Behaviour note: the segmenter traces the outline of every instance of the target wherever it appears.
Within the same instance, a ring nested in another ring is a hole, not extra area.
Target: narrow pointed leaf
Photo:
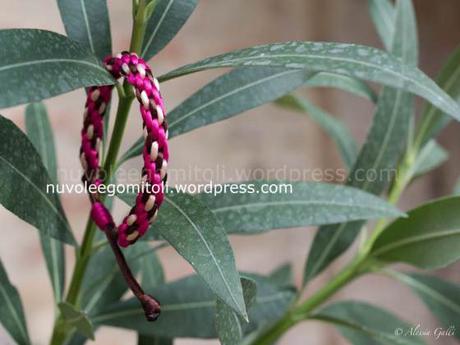
[[[305,83],[311,74],[304,71],[282,69],[278,68],[262,68],[242,68],[234,70],[216,79],[195,93],[168,114],[168,121],[169,137],[172,138],[198,128],[224,120],[243,112],[274,100],[294,90]],[[143,140],[141,137],[123,157],[123,161],[142,153]]]
[[[58,305],[62,317],[64,321],[68,326],[75,327],[76,331],[82,335],[90,339],[94,340],[94,329],[92,324],[87,315],[72,305],[66,302],[63,302]]]
[[[155,7],[154,12],[148,21],[144,38],[142,52],[142,57],[148,60],[165,47],[174,37],[182,27],[193,12],[197,4],[198,0],[159,0]]]
[[[163,284],[164,284],[165,280],[163,268],[161,263],[156,252],[152,250],[151,254],[144,256],[141,270],[142,278],[142,285],[144,289],[152,290]],[[151,336],[139,334],[138,335],[137,345],[172,345],[174,340],[166,338]]]
[[[410,120],[414,110],[413,100],[411,95],[403,91],[385,87],[379,98],[376,111],[370,131],[347,181],[349,185],[356,187],[377,195],[383,192],[394,176],[394,172],[401,156],[406,146],[406,142],[402,139],[408,136]],[[353,222],[323,227],[317,232],[308,256],[304,277],[304,283],[308,282],[325,268],[352,244],[364,223],[360,222]],[[392,51],[397,56],[401,57],[402,61],[409,66],[415,66],[417,62],[417,31],[414,11],[410,0],[398,0],[397,7],[396,28]]]
[[[177,252],[189,262],[217,296],[234,310],[242,317],[247,317],[243,297],[239,275],[236,269],[232,248],[229,243],[224,229],[209,208],[191,195],[171,193],[166,197],[154,229],[155,234],[159,235],[175,248]],[[132,195],[122,195],[122,199],[127,202],[132,199]]]
[[[79,43],[84,47],[88,49],[102,61],[106,57],[112,53],[111,44],[111,38],[109,16],[106,0],[57,0],[58,5],[62,20],[68,37],[73,40]]]
[[[17,290],[10,282],[2,262],[0,260],[0,322],[4,328],[11,336],[15,340],[18,345],[29,345],[31,344],[28,333],[21,300]]]
[[[414,178],[421,176],[435,169],[444,163],[448,158],[448,154],[446,150],[433,140],[430,140],[421,150],[416,159],[413,169],[413,174]]]
[[[458,47],[451,55],[438,76],[436,80],[440,87],[455,100],[460,104],[460,47]],[[425,143],[435,136],[451,121],[451,117],[447,115],[443,112],[430,104],[428,104],[423,113],[421,119],[422,126],[419,129],[418,135],[422,144]]]
[[[10,120],[0,116],[0,136],[2,140],[0,144],[0,203],[7,209],[17,216],[35,227],[43,234],[70,244],[76,244],[61,205],[58,196],[51,191],[47,192],[47,185],[53,184],[39,155],[30,141]]]
[[[102,67],[97,58],[82,46],[62,35],[48,31],[33,29],[9,29],[0,31],[0,44],[2,48],[0,52],[0,109],[20,104],[35,102],[80,88],[95,85],[113,84],[114,80],[108,72]]]
[[[165,274],[162,265],[158,256],[155,251],[151,250],[149,254],[144,256],[141,266],[142,282],[144,286],[150,289],[156,288],[165,282]]]
[[[358,79],[353,78],[341,75],[324,72],[321,72],[316,74],[311,78],[307,81],[305,85],[309,87],[327,87],[340,89],[342,90],[364,98],[369,100],[373,102],[377,102],[377,96],[373,90],[364,82]]]
[[[244,332],[243,328],[245,321],[240,318],[237,314],[224,303],[218,300],[216,306],[216,328],[221,345],[239,345],[244,336]],[[253,303],[256,296],[256,283],[249,279],[243,278],[242,280],[243,292],[246,306],[248,310],[251,304]]]
[[[203,193],[198,195],[199,200],[208,206],[223,225],[228,233],[251,234],[263,232],[273,229],[280,229],[294,227],[302,227],[325,224],[331,224],[349,220],[402,216],[400,212],[384,201],[372,195],[353,188],[331,184],[307,182],[293,182],[288,184],[292,186],[292,193],[251,193],[250,190],[261,191],[263,185],[277,183],[270,181],[253,181],[239,184],[239,190],[247,192],[235,193]],[[277,182],[281,186],[284,182]]]
[[[41,157],[44,165],[47,170],[51,180],[57,183],[57,166],[53,132],[49,122],[48,115],[45,106],[41,103],[34,103],[27,106],[25,117],[25,122],[27,134],[30,140]],[[44,235],[40,234],[40,238],[42,250],[46,263],[56,301],[60,301],[63,295],[65,280],[65,261],[64,248],[63,243],[59,241]]]
[[[293,286],[294,284],[294,274],[292,264],[288,263],[279,267],[270,273],[269,277],[270,281],[274,284],[278,286]]]
[[[455,336],[460,340],[460,335],[456,329],[460,323],[460,285],[449,282],[436,277],[413,273],[408,275],[396,272],[393,272],[391,275],[411,288],[421,299],[426,305],[430,312],[434,314],[443,326],[445,330],[450,330],[449,336]]]
[[[26,134],[38,153],[40,154],[43,164],[47,170],[51,180],[57,183],[58,179],[57,173],[56,150],[55,152],[54,135],[51,126],[46,108],[43,103],[33,103],[26,106],[25,118]]]
[[[341,301],[329,305],[312,315],[312,318],[330,323],[337,327],[341,334],[350,341],[351,344],[356,345],[418,345],[425,344],[423,340],[415,335],[407,334],[397,335],[398,332],[409,332],[413,326],[401,320],[391,313],[378,307],[363,302],[345,301]]]
[[[214,327],[216,308],[216,300],[215,295],[198,275],[194,275],[159,287],[153,290],[152,294],[162,303],[162,313],[159,319],[153,324],[146,322],[142,311],[134,299],[109,306],[93,319],[93,323],[135,330],[144,335],[148,335],[169,338],[216,338],[217,334]],[[247,276],[257,282],[257,295],[249,311],[250,324],[244,324],[244,330],[245,334],[257,328],[275,321],[286,312],[295,295],[291,288],[278,287],[272,284],[266,279],[260,278],[254,279],[253,275]]]
[[[312,119],[314,121],[328,134],[335,143],[346,166],[351,167],[356,160],[358,151],[356,142],[346,126],[341,121],[325,111],[317,107],[305,99],[294,95],[287,95],[277,100],[276,104],[295,111],[307,112]]]
[[[429,77],[412,65],[404,64],[397,58],[380,50],[370,47],[352,44],[324,42],[287,42],[253,47],[240,50],[208,58],[198,62],[181,67],[161,77],[163,81],[207,69],[225,67],[250,66],[283,67],[293,69],[306,69],[312,72],[330,72],[375,82],[388,86],[413,93],[427,100],[434,105],[458,120],[460,116],[460,109],[458,104],[443,91]]]
[[[430,202],[409,212],[407,218],[396,220],[383,231],[374,243],[371,254],[375,258],[385,262],[405,262],[424,269],[432,269],[446,266],[460,258],[460,215],[458,211],[460,206],[460,197],[451,197]]]
[[[393,5],[390,0],[368,0],[369,7],[369,11],[377,31],[386,49],[387,50],[391,50],[394,35],[395,27],[396,11]]]
[[[65,345],[84,345],[87,343],[88,339],[88,338],[80,334],[81,333],[74,332],[71,336],[65,343]]]

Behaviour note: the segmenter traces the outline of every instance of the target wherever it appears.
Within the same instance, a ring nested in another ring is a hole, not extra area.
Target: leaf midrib
[[[231,210],[235,210],[254,207],[254,208],[258,208],[268,206],[274,206],[297,205],[315,205],[322,206],[320,205],[329,206],[336,206],[357,208],[366,210],[374,210],[384,212],[389,210],[387,208],[379,207],[374,207],[359,205],[352,205],[344,203],[336,202],[330,202],[322,201],[320,202],[316,201],[288,200],[290,201],[276,202],[277,201],[258,203],[260,202],[249,203],[236,205],[214,208],[210,207],[213,213],[225,212]]]
[[[451,236],[460,235],[460,229],[447,230],[431,233],[405,238],[403,239],[378,248],[373,254],[375,256],[380,256],[393,250],[396,249],[419,242],[423,242],[428,240]]]
[[[67,223],[60,213],[56,208],[49,198],[25,175],[6,159],[2,156],[0,154],[0,160],[4,161],[8,166],[19,175],[34,189],[38,192],[38,196],[39,194],[46,202],[58,217],[64,225],[67,230],[70,231],[70,230]]]
[[[288,70],[286,71],[280,72],[258,80],[247,84],[242,87],[239,87],[218,97],[214,98],[210,101],[201,105],[198,107],[180,117],[176,121],[170,122],[169,126],[172,130],[176,124],[181,122],[199,111],[208,107],[221,100],[236,94],[247,89],[257,85],[261,84],[270,80],[278,78],[284,76],[288,74],[293,74],[298,73],[298,70]],[[170,115],[170,116],[174,113],[174,109]]]
[[[27,333],[13,304],[7,292],[6,291],[5,287],[3,287],[7,284],[0,284],[0,291],[4,299],[5,300],[9,310],[10,310],[17,325],[23,337],[27,342],[27,345],[29,342]]]
[[[80,0],[80,2],[82,10],[83,17],[87,31],[88,35],[87,34],[88,38],[89,44],[92,52],[96,53],[93,42],[89,20],[87,15],[86,6],[84,0]]]
[[[162,305],[162,311],[180,311],[193,309],[210,308],[214,307],[216,304],[216,300],[206,300],[202,301],[190,302],[183,303]],[[94,322],[100,322],[105,320],[116,319],[121,317],[137,315],[143,315],[143,311],[136,307],[117,312],[102,314],[94,318]],[[282,299],[286,298],[290,293],[284,292],[279,292],[268,296],[264,296],[256,299],[255,305],[275,302]]]
[[[261,59],[266,60],[266,59],[289,58],[294,58],[325,59],[333,61],[348,62],[357,65],[361,65],[382,71],[395,76],[402,80],[410,82],[429,93],[434,98],[439,100],[441,99],[451,109],[450,112],[453,117],[456,112],[458,107],[455,104],[453,107],[451,100],[446,98],[443,94],[439,95],[424,85],[419,83],[418,80],[409,78],[402,74],[386,68],[380,65],[377,65],[360,60],[356,60],[348,58],[309,54],[308,55],[302,54],[281,54],[275,55],[266,56],[244,57],[226,60],[219,62],[212,63],[205,65],[209,68],[216,67],[224,67],[237,62],[254,61]],[[200,70],[204,67],[198,63],[195,67],[191,66],[190,67],[184,66],[183,71],[184,69],[188,74]],[[181,67],[179,69],[165,75],[160,78],[164,80],[164,77],[177,76],[177,72],[181,73]],[[298,70],[303,68],[294,68]],[[456,114],[455,117],[459,118]],[[420,76],[424,76],[422,73]]]
[[[63,62],[66,63],[72,63],[85,65],[105,72],[106,73],[108,72],[98,64],[83,60],[78,60],[67,58],[50,58],[38,60],[28,61],[2,66],[0,66],[0,73],[8,70],[23,67],[40,64],[55,63]]]
[[[460,305],[453,300],[446,298],[441,294],[437,291],[432,288],[428,285],[421,282],[409,276],[401,274],[396,276],[402,280],[407,282],[407,283],[420,291],[425,293],[445,306],[460,315]]]
[[[225,288],[230,295],[232,300],[237,308],[240,309],[240,305],[237,301],[221,268],[215,256],[208,243],[201,232],[199,226],[193,222],[193,221],[181,207],[175,203],[169,198],[165,197],[168,203],[174,207],[179,213],[183,215],[186,220],[191,224],[193,229],[194,229],[205,246],[218,270],[219,274],[223,280]]]
[[[163,22],[171,7],[174,2],[174,0],[170,0],[158,22],[158,23],[156,26],[143,50],[141,56],[142,54],[143,57],[150,47],[151,44]]]

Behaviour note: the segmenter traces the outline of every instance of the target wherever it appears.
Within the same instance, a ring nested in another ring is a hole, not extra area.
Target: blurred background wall
[[[242,47],[278,41],[301,40],[342,41],[382,47],[369,18],[366,0],[201,0],[195,13],[172,43],[151,61],[157,74],[210,55]],[[268,104],[232,119],[182,136],[173,141],[171,168],[187,168],[191,166],[214,169],[224,169],[230,178],[235,168],[247,169],[287,167],[293,169],[338,168],[342,165],[332,142],[307,116],[283,111]],[[32,337],[39,344],[46,344],[50,333],[53,315],[51,290],[37,239],[36,231],[4,210],[0,209],[1,232],[8,232],[8,237],[0,242],[0,253],[11,279],[18,287],[23,298]],[[246,271],[268,272],[284,262],[294,262],[296,283],[300,284],[303,265],[315,228],[278,231],[252,238],[238,237],[232,239],[239,268]],[[460,0],[414,0],[419,22],[421,69],[433,77],[448,55],[460,41]],[[413,323],[431,327],[436,323],[425,308],[406,288],[384,278],[371,276],[358,280],[338,294],[336,298],[359,298],[387,307]],[[79,171],[78,152],[83,101],[83,91],[77,91],[46,101],[55,131],[62,182],[69,182],[64,173]],[[423,200],[450,193],[459,172],[460,126],[455,124],[443,132],[440,142],[452,154],[449,162],[409,188],[400,205],[405,210]],[[26,27],[47,29],[64,33],[55,0],[28,0],[18,1],[0,0],[0,28]],[[338,91],[322,90],[309,93],[313,101],[344,120],[359,141],[363,142],[371,120],[372,109],[369,103]],[[312,321],[299,326],[288,333],[280,343],[321,345],[344,344],[334,329]],[[210,71],[163,84],[167,107],[172,108],[222,71]],[[130,36],[130,0],[109,0],[114,51],[126,49]],[[63,195],[63,203],[77,236],[81,237],[88,210],[86,195]],[[169,281],[192,272],[191,268],[170,249],[160,252]],[[105,328],[99,331],[95,344],[134,344],[135,335],[131,332]],[[138,117],[134,111],[124,144],[126,148],[140,135]],[[23,106],[1,111],[23,128]],[[318,287],[342,265],[343,258],[312,284],[307,294]],[[459,265],[438,273],[460,283]],[[218,344],[214,341],[181,340],[176,344]],[[8,339],[0,329],[0,345],[9,344]],[[442,339],[436,344],[454,344],[454,340]],[[132,161],[127,167],[137,168],[140,161]]]

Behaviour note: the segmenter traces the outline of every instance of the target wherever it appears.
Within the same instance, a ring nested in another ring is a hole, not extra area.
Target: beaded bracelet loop
[[[114,57],[107,57],[104,61],[105,68],[117,79],[123,77],[134,89],[136,97],[140,104],[140,111],[142,116],[144,133],[144,139],[142,179],[142,187],[135,204],[117,228],[117,242],[122,247],[126,247],[136,242],[147,231],[149,224],[153,222],[157,216],[158,210],[164,199],[164,187],[167,177],[166,169],[169,157],[167,136],[168,132],[164,104],[160,92],[158,81],[153,76],[150,68],[143,59],[138,57],[135,53],[123,52]],[[80,159],[84,172],[82,179],[86,186],[92,202],[91,217],[100,229],[104,231],[111,231],[115,228],[115,224],[109,211],[101,201],[101,197],[93,186],[97,187],[105,182],[101,179],[100,152],[103,136],[103,119],[112,95],[113,84],[108,86],[95,86],[88,89],[84,115],[84,123],[81,135]]]

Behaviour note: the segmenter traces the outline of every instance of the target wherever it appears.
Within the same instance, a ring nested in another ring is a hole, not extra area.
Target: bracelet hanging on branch
[[[81,163],[84,170],[82,181],[86,183],[92,205],[91,216],[98,227],[105,233],[114,253],[121,271],[129,287],[142,304],[147,319],[152,322],[158,318],[160,311],[160,304],[156,299],[145,293],[130,271],[120,247],[126,247],[135,243],[148,229],[150,224],[156,219],[159,208],[164,198],[164,188],[167,177],[166,173],[169,156],[167,139],[168,135],[164,104],[160,92],[158,81],[153,76],[150,68],[143,59],[139,58],[135,53],[123,52],[114,57],[109,57],[104,60],[105,67],[116,79],[123,77],[134,88],[136,97],[140,104],[140,112],[143,120],[144,138],[142,181],[141,191],[136,198],[136,202],[119,226],[116,226],[110,212],[102,202],[101,195],[97,192],[98,188],[105,181],[101,178],[100,151],[103,139],[103,119],[112,95],[113,85],[89,87],[88,91],[84,114],[84,123],[81,135],[82,142],[80,152]]]

